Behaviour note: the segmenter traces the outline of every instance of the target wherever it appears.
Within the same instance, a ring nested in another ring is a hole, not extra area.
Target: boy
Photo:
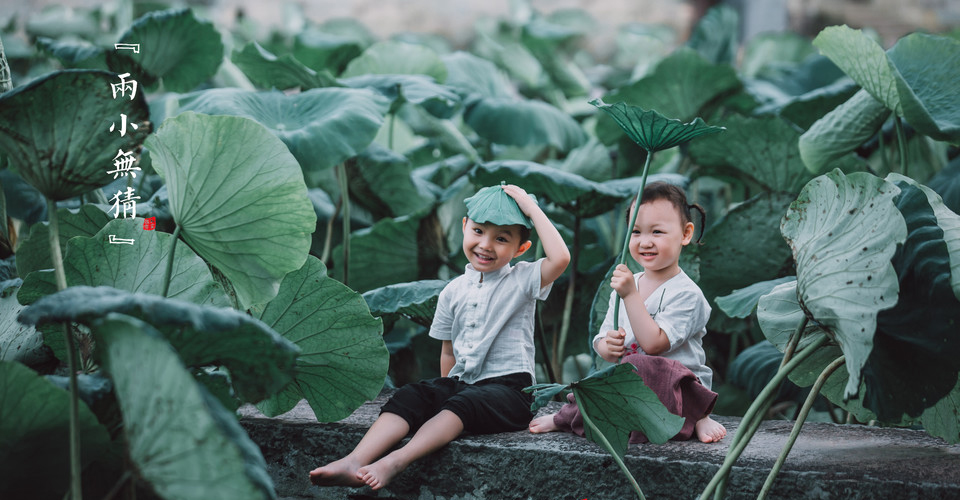
[[[451,281],[440,294],[430,336],[441,340],[440,377],[404,386],[382,407],[380,415],[350,455],[309,472],[311,481],[317,485],[369,486],[374,490],[382,488],[414,461],[440,449],[465,431],[482,434],[522,430],[534,416],[530,410],[531,397],[521,390],[534,383],[534,358],[533,329],[536,299],[546,299],[554,281],[562,274],[570,260],[570,254],[560,234],[534,200],[521,188],[512,185],[485,187],[466,201],[469,216],[463,219],[463,250],[469,262],[464,274]],[[530,248],[529,234],[531,225],[537,230],[546,258],[533,262],[508,263]],[[402,440],[411,430],[416,432],[407,444],[376,460]]]

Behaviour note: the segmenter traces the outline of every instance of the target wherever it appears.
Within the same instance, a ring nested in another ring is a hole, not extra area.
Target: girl
[[[645,270],[634,275],[625,264],[617,265],[611,280],[612,293],[606,317],[593,342],[594,350],[608,362],[628,362],[634,365],[643,379],[670,411],[685,418],[685,425],[674,439],[689,439],[695,433],[703,443],[716,442],[726,436],[726,429],[708,416],[718,395],[711,391],[712,371],[707,365],[702,343],[710,308],[700,289],[679,266],[679,256],[683,247],[691,242],[695,229],[691,217],[691,208],[697,209],[704,220],[706,214],[698,204],[689,205],[682,188],[662,182],[655,182],[645,186],[629,245],[629,253]],[[528,427],[534,433],[562,430],[583,435],[583,422],[571,393],[568,402],[558,413],[535,418]],[[613,330],[614,299],[621,299],[619,330]],[[631,436],[630,442],[646,442],[646,437],[635,431]]]

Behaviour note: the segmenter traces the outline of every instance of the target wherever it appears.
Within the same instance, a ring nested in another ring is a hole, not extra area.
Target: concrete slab
[[[280,497],[287,499],[403,499],[428,500],[505,499],[626,499],[636,497],[610,456],[597,445],[567,432],[538,435],[522,432],[463,437],[404,472],[387,488],[375,493],[366,488],[318,488],[310,485],[307,471],[347,454],[378,415],[385,393],[378,400],[365,404],[345,420],[336,423],[318,424],[305,402],[280,417],[266,418],[250,406],[240,409],[241,423],[262,449]],[[943,499],[960,498],[960,445],[950,445],[921,431],[814,423],[807,423],[769,498],[796,499]],[[648,499],[696,498],[719,467],[739,422],[738,418],[716,417],[730,431],[727,439],[715,445],[693,441],[630,445],[626,461]],[[792,428],[792,421],[765,421],[735,467],[728,490],[728,499],[755,498]],[[558,402],[542,411],[556,411]]]

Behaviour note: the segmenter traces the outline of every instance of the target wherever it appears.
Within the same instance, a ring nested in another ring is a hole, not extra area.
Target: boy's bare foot
[[[726,430],[724,426],[708,416],[699,420],[695,426],[695,431],[699,439],[705,443],[711,443],[719,441],[726,436]]]
[[[365,483],[361,480],[358,470],[361,466],[348,457],[346,457],[313,470],[309,473],[311,482],[316,485],[321,486],[361,486]]]
[[[543,433],[556,431],[559,429],[554,420],[554,414],[535,417],[530,423],[528,428],[531,433]]]
[[[360,468],[356,474],[372,489],[376,490],[380,489],[388,485],[396,475],[405,469],[407,465],[393,457],[387,455],[374,463]]]

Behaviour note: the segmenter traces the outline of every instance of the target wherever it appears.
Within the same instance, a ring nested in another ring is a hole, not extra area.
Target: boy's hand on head
[[[611,278],[611,286],[621,298],[625,298],[633,293],[637,292],[637,289],[633,274],[625,264],[619,264],[615,269]]]
[[[504,192],[516,201],[518,206],[525,215],[530,216],[533,214],[532,209],[539,208],[538,206],[526,191],[515,185],[504,185],[500,187],[504,190]]]

